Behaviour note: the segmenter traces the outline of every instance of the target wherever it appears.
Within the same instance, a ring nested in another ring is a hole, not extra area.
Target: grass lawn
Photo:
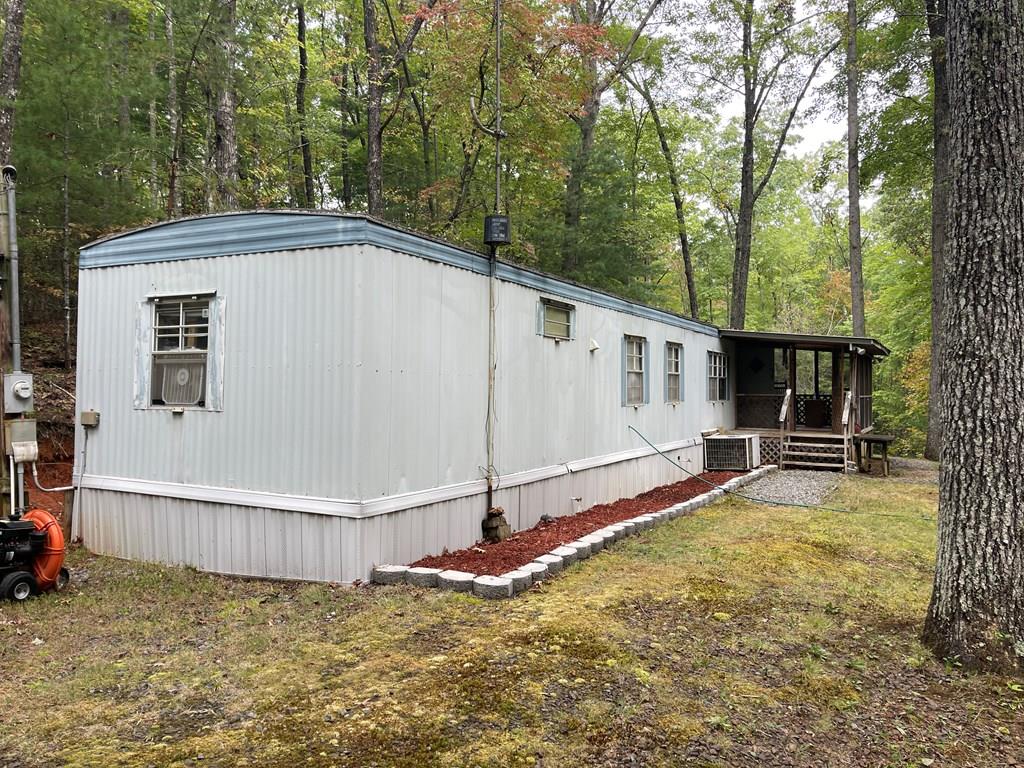
[[[19,606],[0,604],[0,766],[444,766],[998,766],[1024,764],[1024,680],[971,675],[932,659],[916,640],[930,591],[938,487],[920,472],[886,480],[862,477],[845,478],[830,503],[850,513],[786,509],[729,499],[620,543],[515,601],[491,602],[449,593],[400,587],[353,589],[320,585],[247,581],[73,553],[70,564],[89,575],[66,592]]]

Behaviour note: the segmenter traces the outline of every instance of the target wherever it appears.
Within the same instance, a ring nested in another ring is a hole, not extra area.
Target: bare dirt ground
[[[69,591],[20,606],[0,605],[0,766],[311,766],[322,768],[509,766],[887,767],[1024,765],[1024,679],[962,673],[954,660],[935,660],[917,640],[930,590],[937,492],[934,482],[849,476],[827,502],[845,513],[767,506],[729,498],[618,544],[513,601],[487,602],[465,595],[402,587],[358,588],[248,581],[72,553],[76,580]]]

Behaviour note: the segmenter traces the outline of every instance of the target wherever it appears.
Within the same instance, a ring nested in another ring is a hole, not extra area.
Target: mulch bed
[[[480,542],[469,548],[422,558],[411,565],[463,571],[481,575],[500,575],[525,564],[557,547],[612,524],[644,514],[658,511],[693,498],[710,490],[709,485],[694,478],[690,478],[680,482],[659,487],[631,499],[622,499],[610,504],[598,505],[579,513],[540,522],[532,528],[515,533],[504,541],[492,544]],[[736,472],[708,472],[700,477],[718,486],[744,473]]]

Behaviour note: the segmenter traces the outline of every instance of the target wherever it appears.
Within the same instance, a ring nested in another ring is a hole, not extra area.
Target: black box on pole
[[[485,217],[484,224],[484,244],[491,246],[507,245],[511,243],[510,231],[510,218],[506,215],[493,214]]]

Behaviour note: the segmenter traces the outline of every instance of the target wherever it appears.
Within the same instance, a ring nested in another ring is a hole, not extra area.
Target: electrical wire
[[[793,502],[783,502],[755,497],[729,490],[691,472],[679,464],[659,449],[638,430],[630,424],[628,428],[638,436],[657,453],[676,467],[697,480],[723,492],[752,502],[775,506],[781,506],[820,510],[837,513],[855,514],[904,519],[913,519],[908,516],[885,513],[854,510]],[[935,518],[923,516],[919,519],[930,520],[935,520]]]

